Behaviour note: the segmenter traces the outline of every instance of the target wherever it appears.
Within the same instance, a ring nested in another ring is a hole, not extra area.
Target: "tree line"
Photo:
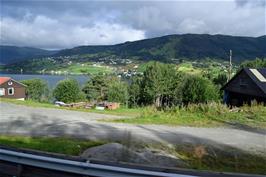
[[[176,65],[157,62],[149,62],[143,73],[144,74],[137,75],[128,80],[123,80],[115,75],[107,75],[102,73],[92,76],[88,82],[81,88],[76,80],[70,78],[58,82],[55,88],[50,93],[46,82],[39,79],[35,79],[22,81],[23,84],[27,85],[26,94],[28,99],[44,102],[53,99],[67,103],[82,101],[94,101],[98,102],[103,101],[118,102],[129,107],[137,107],[153,105],[158,108],[162,108],[176,106],[201,103],[206,103],[210,101],[219,101],[222,97],[222,93],[220,89],[227,81],[227,77],[226,74],[222,73],[215,77],[207,74],[199,75],[193,75],[186,73],[177,71]],[[265,67],[266,59],[255,59],[257,60],[242,63],[241,67]]]

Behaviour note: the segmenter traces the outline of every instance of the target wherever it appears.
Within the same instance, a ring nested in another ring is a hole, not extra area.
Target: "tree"
[[[132,107],[136,107],[141,104],[141,100],[142,86],[141,87],[142,81],[142,77],[138,76],[134,76],[131,81],[129,85],[128,91],[129,95],[129,106]]]
[[[142,91],[141,96],[141,100],[143,104],[154,104],[157,108],[175,105],[178,100],[179,100],[178,97],[177,90],[179,87],[179,76],[180,76],[177,72],[175,65],[159,63],[160,62],[153,62],[145,69],[141,85]]]
[[[62,101],[66,103],[75,102],[83,100],[85,97],[83,93],[81,91],[79,87],[79,85],[77,81],[73,79],[64,79],[66,80],[59,81],[59,82],[53,92],[54,97],[59,101]]]
[[[102,73],[100,73],[96,75],[91,77],[91,78],[88,82],[84,87],[82,90],[86,95],[86,98],[89,100],[100,100],[102,101],[106,99],[107,95],[108,86],[109,82],[113,79],[107,76]]]
[[[218,92],[216,88],[212,83],[212,82],[204,78],[197,76],[189,75],[184,79],[182,87],[182,102],[187,105],[187,104],[192,103],[205,103],[208,101],[214,100],[218,100],[219,97]]]
[[[110,83],[110,85],[108,86],[107,97],[108,101],[115,102],[117,102],[127,105],[128,101],[128,91],[127,84],[121,81],[117,81]]]
[[[48,101],[49,93],[49,91],[47,83],[40,79],[32,79],[28,80],[24,80],[20,82],[27,86],[26,89],[26,95],[27,99],[29,99],[37,101]]]

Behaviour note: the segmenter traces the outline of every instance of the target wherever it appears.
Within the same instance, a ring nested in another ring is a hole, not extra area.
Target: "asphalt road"
[[[240,150],[244,152],[266,155],[266,130],[248,129],[244,129],[239,127],[223,128],[207,128],[185,127],[174,127],[158,125],[139,125],[116,123],[107,123],[97,121],[100,119],[109,119],[122,118],[118,116],[93,113],[89,113],[49,108],[36,108],[0,102],[0,134],[18,134],[36,136],[69,136],[83,139],[117,141],[129,141],[141,143],[142,142],[146,143],[149,142],[154,143],[158,142],[171,145],[182,144],[201,144],[214,146],[220,148],[232,148]]]

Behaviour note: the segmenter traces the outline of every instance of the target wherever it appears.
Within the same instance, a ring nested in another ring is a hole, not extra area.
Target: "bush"
[[[184,79],[182,89],[182,102],[186,105],[193,103],[205,103],[209,101],[213,101],[218,100],[219,96],[217,88],[212,84],[212,82],[204,78],[197,76],[188,76]]]
[[[26,89],[26,95],[27,99],[29,99],[37,101],[48,101],[49,94],[49,90],[47,84],[47,83],[40,79],[32,79],[28,80],[24,80],[20,82],[27,86]]]
[[[56,100],[65,102],[66,103],[75,102],[80,101],[85,99],[85,97],[83,93],[81,91],[79,87],[79,85],[77,81],[73,79],[66,79],[61,81],[57,84],[57,85],[53,92],[53,94],[56,99]]]

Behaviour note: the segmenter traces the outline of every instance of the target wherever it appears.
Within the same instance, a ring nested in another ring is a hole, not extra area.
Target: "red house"
[[[0,77],[0,97],[3,98],[10,98],[15,99],[24,100],[26,96],[26,86],[23,84],[17,81],[16,81],[9,77]]]

